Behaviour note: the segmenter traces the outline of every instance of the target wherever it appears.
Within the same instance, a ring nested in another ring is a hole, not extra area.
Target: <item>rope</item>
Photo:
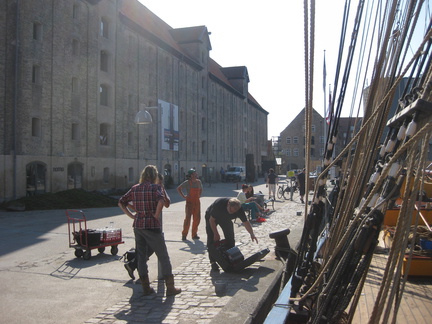
[[[384,184],[391,183],[393,175],[391,167],[402,160],[402,155],[409,154],[408,170],[412,170],[414,161],[421,161],[424,156],[424,152],[419,159],[415,153],[420,141],[425,141],[426,136],[431,136],[432,128],[432,120],[427,121],[419,131],[402,143],[383,153],[377,163],[380,173],[375,182],[368,189],[361,202],[357,201],[364,190],[367,180],[367,175],[371,173],[378,147],[378,139],[383,132],[390,107],[389,103],[395,92],[396,88],[411,67],[421,59],[424,46],[432,35],[432,30],[429,30],[422,43],[398,77],[385,78],[386,72],[394,75],[403,50],[402,42],[388,47],[381,45],[373,76],[374,81],[370,87],[371,92],[366,107],[369,115],[365,117],[363,125],[350,142],[331,163],[329,153],[334,146],[333,136],[328,136],[326,159],[323,172],[317,178],[314,196],[309,217],[318,212],[318,205],[323,199],[322,187],[329,170],[347,154],[348,160],[344,167],[344,185],[350,189],[342,191],[343,198],[339,199],[335,211],[339,218],[333,223],[327,252],[323,257],[324,262],[319,272],[301,298],[290,298],[291,302],[297,301],[303,303],[314,294],[318,296],[315,302],[312,323],[317,323],[324,318],[328,319],[337,317],[352,294],[354,298],[350,308],[353,312],[358,301],[370,261],[366,256],[362,257],[353,249],[350,254],[345,248],[352,245],[354,238],[362,234],[360,229],[374,213],[385,210],[394,196],[397,186],[389,192]],[[310,9],[311,15],[310,24],[308,17],[309,5],[304,0],[305,24],[305,67],[306,77],[305,91],[306,109],[305,118],[306,174],[309,174],[310,128],[312,118],[313,70],[313,47],[314,13],[315,1],[311,1]],[[392,1],[387,7],[387,24],[379,37],[379,44],[390,44],[393,30],[391,22],[396,21],[397,1]],[[335,114],[336,118],[329,129],[329,134],[336,135],[338,122],[346,88],[353,52],[350,52],[343,80],[340,98]],[[390,281],[383,281],[382,290],[388,292],[390,283],[396,281],[403,262],[403,254],[395,254],[387,265],[388,270],[394,269],[396,274]],[[313,233],[306,233],[306,223],[301,242],[303,249],[309,244],[310,249],[305,260],[299,257],[296,267],[301,264],[309,266],[313,263],[309,257],[313,254],[315,246],[311,239]],[[348,292],[340,292],[338,283],[345,268],[356,265],[354,272],[356,282],[343,278],[344,282],[348,283],[350,288]],[[377,314],[382,314],[388,293],[383,293],[384,297],[376,301],[376,312],[369,322],[373,324]],[[423,97],[430,96],[431,83],[430,81],[431,69],[422,76],[423,80],[429,80],[423,90]],[[414,7],[410,6],[406,11],[400,10],[402,19],[410,19]],[[395,300],[398,285],[393,287],[387,300],[400,302],[400,297]],[[391,144],[397,134],[396,130],[390,130],[385,143]],[[399,234],[401,238],[394,248],[406,245],[407,236]],[[332,301],[338,291],[345,296],[342,301]],[[354,147],[357,142],[357,147],[354,158],[347,152]],[[404,203],[403,211],[411,210],[412,204]],[[384,316],[388,318],[391,307],[389,301]],[[358,8],[356,21],[360,17],[363,9]],[[405,36],[409,33],[405,28],[400,35]],[[353,34],[358,31],[359,26],[357,21]],[[325,274],[330,276],[327,281],[323,284]],[[376,201],[379,191],[382,192],[380,200]],[[401,172],[403,166],[399,166],[396,175]],[[414,180],[417,185],[419,173]],[[345,14],[349,11],[346,3]],[[348,169],[356,171],[349,174]],[[308,181],[305,187],[308,193]],[[306,254],[300,251],[298,256]],[[355,45],[353,38],[350,44]],[[406,230],[398,232],[405,234]]]

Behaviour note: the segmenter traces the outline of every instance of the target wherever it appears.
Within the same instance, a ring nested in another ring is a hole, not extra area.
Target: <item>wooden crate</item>
[[[413,256],[412,259],[408,274],[408,276],[432,276],[432,257],[420,256]],[[405,275],[407,266],[408,259],[408,255],[405,255],[403,262],[402,274]]]
[[[385,214],[383,224],[389,226],[394,226],[396,225],[400,210],[399,208],[394,208],[392,209],[388,209]],[[432,224],[432,210],[431,208],[427,208],[425,207],[430,207],[425,204],[423,204],[420,208],[420,210],[424,216],[428,224]],[[417,210],[414,210],[413,213],[412,220],[412,224],[415,224],[415,219],[417,215]],[[420,217],[419,221],[419,225],[425,225]]]

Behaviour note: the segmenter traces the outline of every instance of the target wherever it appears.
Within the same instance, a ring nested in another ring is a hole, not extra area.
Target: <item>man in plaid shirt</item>
[[[138,271],[145,296],[156,292],[150,286],[147,263],[147,245],[151,248],[157,256],[160,264],[167,288],[166,295],[168,296],[180,293],[181,289],[175,288],[171,264],[164,238],[160,218],[166,195],[164,188],[160,184],[156,184],[158,175],[157,167],[150,165],[145,167],[141,174],[139,183],[135,185],[123,196],[119,200],[118,205],[126,215],[133,219],[133,223],[138,260]],[[127,207],[131,202],[136,212],[134,215]]]

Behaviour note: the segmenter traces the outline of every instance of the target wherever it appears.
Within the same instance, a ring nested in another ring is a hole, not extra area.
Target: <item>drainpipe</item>
[[[17,123],[16,119],[17,111],[18,89],[18,85],[19,67],[18,63],[19,55],[19,6],[19,0],[17,0],[16,5],[16,29],[15,64],[15,69],[14,74],[15,72],[14,96],[13,119],[12,124],[13,122],[13,141],[12,145],[13,151],[13,200],[17,199],[17,155],[16,151],[17,149],[16,145],[17,141],[16,139],[17,133]]]

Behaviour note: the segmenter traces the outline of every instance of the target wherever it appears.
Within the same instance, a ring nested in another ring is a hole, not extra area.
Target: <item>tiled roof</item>
[[[184,51],[179,44],[184,43],[189,43],[195,41],[199,41],[204,42],[206,36],[208,43],[208,50],[212,50],[206,26],[198,26],[174,29],[143,5],[136,0],[121,1],[122,6],[120,9],[121,14],[129,19],[141,28],[176,51],[187,57],[192,61],[197,62]],[[208,72],[233,91],[237,92],[229,81],[229,77],[236,73],[247,73],[244,75],[249,83],[249,78],[246,67],[233,67],[223,68],[216,62],[209,57],[208,64]],[[248,92],[248,101],[259,109],[267,113],[252,96]]]
[[[194,26],[196,27],[179,28],[175,29],[171,29],[170,32],[173,38],[176,42],[180,44],[185,43],[197,42],[197,41],[202,43],[207,42],[208,46],[208,50],[211,50],[210,40],[208,36],[208,31],[206,26]]]

